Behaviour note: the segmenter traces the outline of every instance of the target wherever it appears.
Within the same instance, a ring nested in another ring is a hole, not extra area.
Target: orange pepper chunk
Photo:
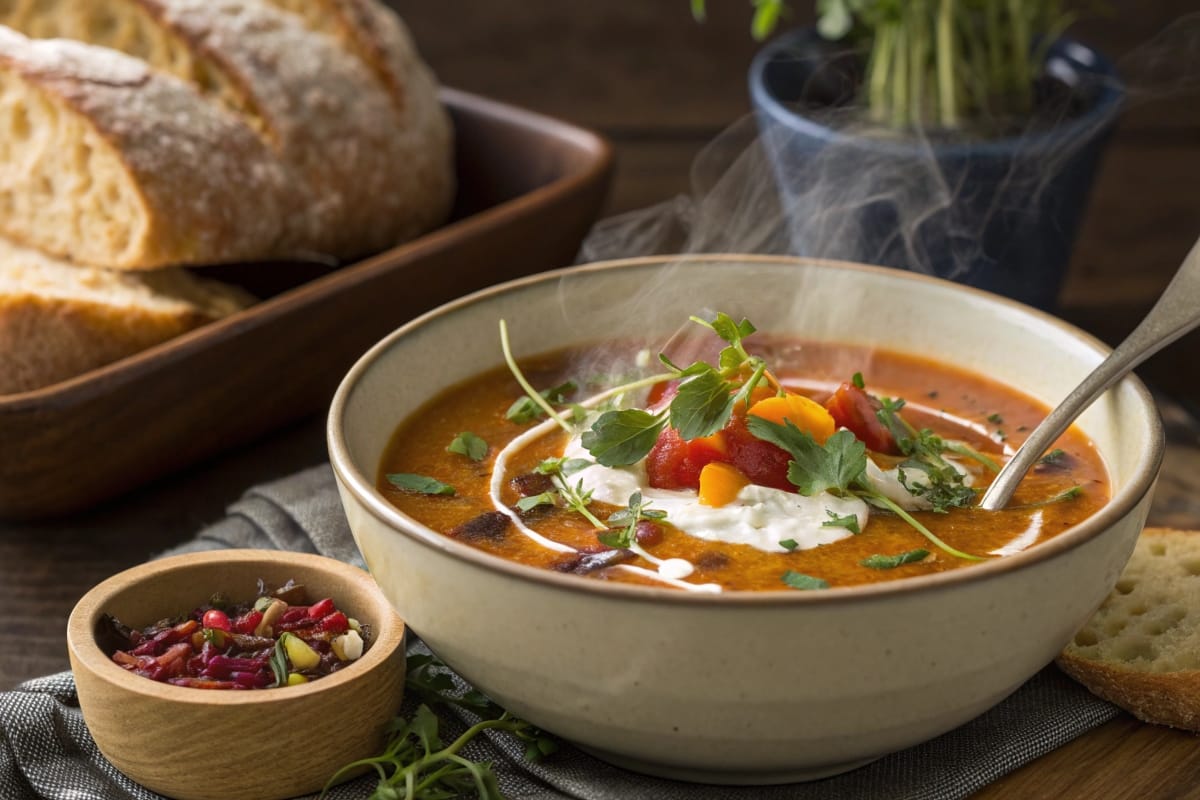
[[[700,504],[715,508],[727,505],[735,499],[742,488],[749,484],[750,480],[731,464],[724,462],[714,461],[705,465],[700,472],[698,498]]]
[[[819,444],[823,444],[836,430],[834,419],[825,407],[804,395],[789,393],[782,396],[773,396],[754,403],[746,413],[756,416],[781,425],[788,419],[801,430],[808,433]]]

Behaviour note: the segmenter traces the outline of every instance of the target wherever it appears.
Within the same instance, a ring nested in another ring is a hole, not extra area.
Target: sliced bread
[[[1144,721],[1200,732],[1200,532],[1147,527],[1141,535],[1132,556],[1113,591],[1057,659],[1058,666],[1097,695],[1120,706]]]
[[[151,71],[145,63],[110,50],[67,40],[31,40],[8,28],[0,29],[0,234],[16,242],[78,262],[118,268],[149,268],[177,264],[243,260],[275,251],[284,232],[287,174],[261,138],[246,123],[203,99],[188,83]]]
[[[18,393],[48,386],[136,353],[206,323],[220,319],[251,304],[253,298],[235,287],[197,278],[182,269],[131,272],[79,266],[0,241],[0,395]]]
[[[440,224],[448,213],[453,187],[449,125],[428,70],[420,63],[398,20],[388,12],[378,18],[388,39],[357,37],[364,14],[350,15],[345,1],[315,3],[303,16],[259,0],[21,0],[0,6],[0,22],[34,35],[78,39],[127,53],[194,85],[204,97],[225,107],[260,132],[289,172],[288,226],[274,256],[300,255],[346,259],[376,252]],[[354,5],[381,11],[371,0],[354,0]],[[396,91],[403,91],[404,105],[393,102]]]

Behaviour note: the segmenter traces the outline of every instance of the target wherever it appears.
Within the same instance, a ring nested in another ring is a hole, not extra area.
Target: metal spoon
[[[1032,433],[1001,470],[981,499],[980,507],[987,510],[998,510],[1004,508],[1024,475],[1092,402],[1139,364],[1166,346],[1200,325],[1200,242],[1198,240],[1155,305],[1134,331],[1061,402]]]

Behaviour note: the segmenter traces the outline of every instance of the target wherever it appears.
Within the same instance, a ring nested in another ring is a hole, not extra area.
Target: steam
[[[1043,307],[1052,307],[1058,284],[1044,280],[1048,269],[1063,273],[1085,203],[1063,201],[1079,187],[1086,199],[1088,178],[1069,176],[1097,171],[1100,149],[1115,114],[1081,115],[1061,104],[1049,103],[1050,113],[1010,132],[1011,153],[989,167],[957,156],[963,146],[937,131],[919,131],[903,138],[864,126],[858,109],[842,107],[805,111],[811,119],[836,132],[817,142],[802,139],[792,128],[751,115],[737,121],[701,151],[691,169],[691,192],[654,206],[600,221],[583,245],[581,262],[642,255],[709,253],[787,254],[898,267],[999,291]],[[1117,71],[1124,88],[1124,110],[1200,88],[1200,13],[1182,18],[1119,62]],[[1110,79],[1088,73],[1091,51],[1069,43],[1048,58],[1047,72],[1091,100],[1115,88]],[[994,189],[980,190],[981,178],[992,178]],[[935,160],[935,149],[953,156]],[[993,150],[999,146],[991,140],[982,147]]]

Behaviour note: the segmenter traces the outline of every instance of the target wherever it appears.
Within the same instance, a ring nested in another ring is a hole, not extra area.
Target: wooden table
[[[426,56],[445,83],[542,111],[602,131],[614,141],[619,161],[609,209],[613,213],[642,208],[688,191],[688,165],[707,143],[749,110],[744,71],[755,46],[746,34],[747,4],[710,0],[710,21],[702,27],[691,22],[686,0],[600,4],[539,0],[505,3],[480,0],[440,3],[397,0]],[[81,594],[102,579],[192,536],[200,527],[219,518],[246,487],[324,461],[323,419],[318,418],[77,517],[34,524],[0,524],[0,689],[67,667],[63,630],[68,612]],[[1158,295],[1200,230],[1200,98],[1180,92],[1172,68],[1169,61],[1141,91],[1121,123],[1099,176],[1062,297],[1062,314],[1111,342],[1123,336]],[[981,798],[1200,798],[1200,740],[1189,734],[1145,725],[1123,716],[985,789]],[[1076,35],[1117,58],[1136,56],[1169,23],[1196,9],[1194,0],[1113,3],[1113,15],[1076,26]],[[1179,418],[1150,522],[1200,528],[1200,435]],[[1186,406],[1200,406],[1200,336],[1193,334],[1147,364],[1140,373],[1155,387]]]

